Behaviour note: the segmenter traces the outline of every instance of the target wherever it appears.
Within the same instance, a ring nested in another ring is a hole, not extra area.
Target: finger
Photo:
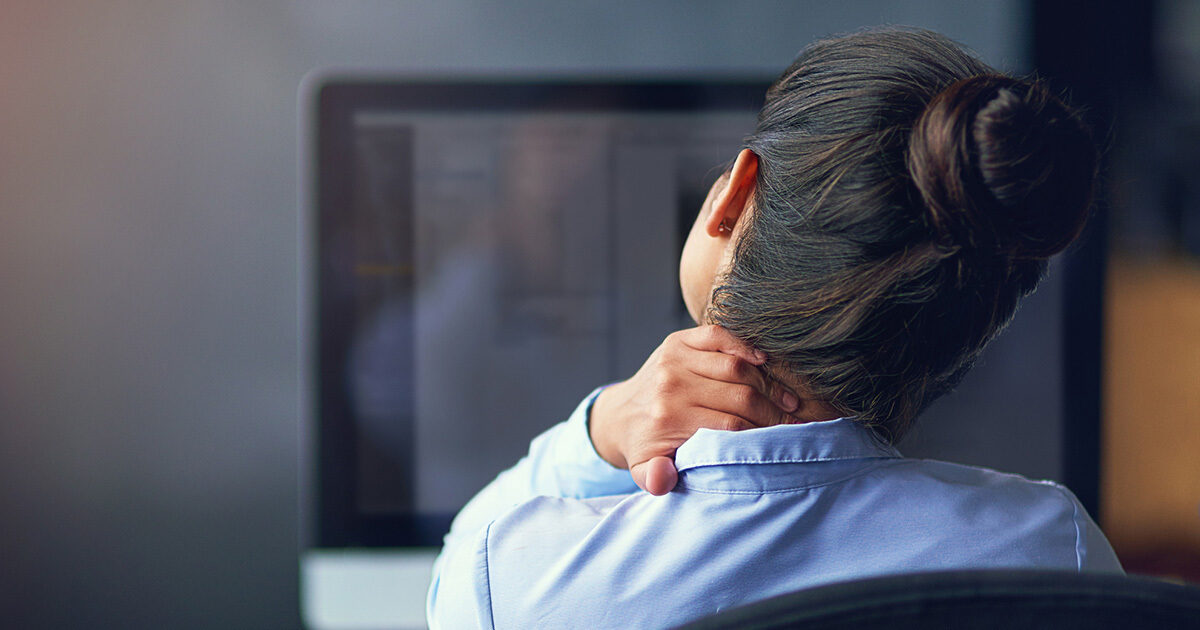
[[[707,325],[681,331],[679,340],[692,349],[713,352],[720,352],[736,356],[755,365],[761,365],[765,363],[767,358],[764,353],[751,347],[735,337],[722,327],[714,325]]]
[[[674,488],[677,482],[678,474],[673,462],[669,457],[659,456],[633,466],[630,471],[635,482],[638,486],[652,495],[659,496],[666,494]]]
[[[764,427],[793,422],[791,414],[781,409],[779,404],[765,396],[752,386],[744,384],[718,383],[710,381],[703,398],[695,397],[696,403],[714,411],[739,418],[756,427]]]
[[[756,364],[745,361],[742,357],[715,351],[692,351],[687,356],[687,361],[682,363],[690,372],[709,379],[731,383],[742,383],[756,386],[763,392],[766,388],[766,380]]]
[[[800,400],[798,396],[787,387],[778,381],[768,375],[765,379],[768,388],[767,397],[774,402],[783,411],[788,414],[796,412],[800,406]]]
[[[702,405],[698,401],[697,405],[688,410],[683,438],[679,440],[680,444],[701,428],[725,431],[737,431],[756,428],[763,425],[757,424],[739,415]],[[660,448],[659,452],[651,452],[636,453],[629,461],[638,461],[664,454]],[[717,400],[713,405],[720,404]]]
[[[706,379],[728,383],[738,383],[752,386],[770,400],[785,413],[794,412],[799,406],[799,399],[795,394],[767,375],[758,367],[746,362],[738,357],[718,352],[700,352],[694,354],[686,364],[687,369],[693,373]]]
[[[624,455],[625,462],[645,462],[660,457],[673,458],[676,448],[688,440],[701,428],[726,431],[736,431],[756,428],[756,425],[738,416],[701,406],[693,406],[687,410],[687,414],[679,414],[669,427],[665,427],[657,439],[644,441],[631,447]],[[635,476],[635,483],[644,488],[644,476],[641,481]],[[630,466],[631,471],[636,467]]]

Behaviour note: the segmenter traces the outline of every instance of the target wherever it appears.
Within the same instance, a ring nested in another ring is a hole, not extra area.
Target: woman
[[[681,259],[681,289],[690,312],[700,327],[671,334],[632,378],[592,393],[568,419],[533,441],[528,456],[482,491],[457,517],[435,570],[428,611],[432,627],[663,627],[806,586],[888,573],[960,568],[1018,567],[1121,572],[1108,543],[1073,495],[1058,485],[966,466],[903,458],[893,447],[930,402],[953,387],[1044,274],[1047,260],[1078,236],[1088,211],[1098,160],[1093,142],[1076,115],[1041,85],[1000,75],[936,33],[889,29],[823,41],[808,47],[769,89],[756,131],[707,195]]]

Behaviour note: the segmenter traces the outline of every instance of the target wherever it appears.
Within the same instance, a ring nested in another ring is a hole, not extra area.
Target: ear
[[[753,196],[758,169],[758,156],[748,149],[743,149],[738,155],[730,172],[724,189],[718,191],[712,202],[710,213],[705,222],[705,229],[708,236],[730,238],[737,223]]]

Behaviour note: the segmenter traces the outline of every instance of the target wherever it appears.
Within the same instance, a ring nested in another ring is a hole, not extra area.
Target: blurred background
[[[290,628],[300,626],[298,551],[302,404],[300,257],[302,139],[301,80],[313,68],[348,67],[422,76],[707,77],[766,79],[778,73],[805,43],[824,35],[890,22],[943,31],[1007,71],[1038,71],[1086,107],[1106,150],[1104,184],[1095,222],[1077,256],[1106,267],[1102,287],[1064,287],[1100,297],[1078,314],[1098,343],[1069,353],[1077,379],[1103,383],[1095,412],[1103,419],[1102,432],[1063,433],[1064,442],[1096,455],[1101,484],[1088,502],[1129,571],[1200,581],[1200,181],[1200,2],[1163,0],[1136,3],[920,0],[844,2],[350,2],[9,2],[0,7],[0,618],[8,628]]]

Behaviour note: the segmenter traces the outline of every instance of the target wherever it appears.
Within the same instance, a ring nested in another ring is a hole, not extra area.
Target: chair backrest
[[[944,628],[1041,630],[1130,628],[1179,629],[1200,629],[1200,588],[1146,578],[1055,571],[979,570],[897,575],[853,581],[801,590],[724,611],[682,626],[680,630],[761,630],[791,628],[818,630],[880,627],[893,630]]]

